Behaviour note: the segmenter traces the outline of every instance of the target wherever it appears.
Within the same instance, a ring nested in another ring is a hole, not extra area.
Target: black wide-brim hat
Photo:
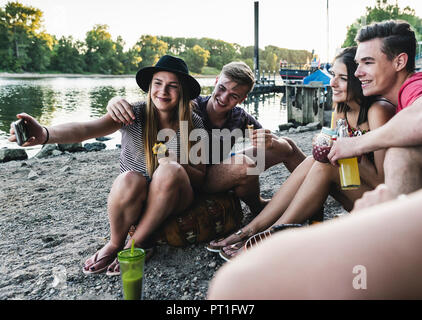
[[[189,99],[191,100],[199,96],[201,89],[199,84],[196,79],[189,75],[188,68],[186,64],[182,59],[168,55],[164,55],[158,61],[155,66],[145,67],[139,70],[136,75],[136,81],[139,86],[143,91],[148,92],[151,81],[154,73],[161,71],[165,71],[172,72],[178,75],[182,82],[183,80],[188,91],[189,93]]]

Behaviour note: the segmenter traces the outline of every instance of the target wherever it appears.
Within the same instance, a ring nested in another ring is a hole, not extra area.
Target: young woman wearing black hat
[[[193,128],[203,128],[201,119],[191,112],[191,100],[200,95],[200,86],[196,80],[189,75],[187,66],[183,60],[167,55],[161,58],[154,67],[149,67],[139,70],[135,78],[141,89],[148,92],[147,101],[136,103],[135,112],[136,118],[132,125],[123,125],[116,122],[107,114],[99,119],[82,123],[77,122],[58,125],[47,128],[42,126],[32,116],[23,113],[16,116],[24,121],[30,137],[23,145],[23,147],[51,143],[73,143],[110,134],[120,129],[122,134],[122,148],[120,156],[120,174],[114,182],[109,195],[107,206],[111,233],[109,242],[84,263],[83,272],[87,274],[94,274],[106,271],[110,275],[120,274],[116,257],[118,252],[124,248],[127,235],[131,225],[138,224],[133,237],[136,247],[145,247],[148,238],[171,213],[181,212],[189,206],[193,199],[194,189],[202,183],[205,173],[205,164],[192,165],[187,157],[192,143],[187,137]],[[16,141],[16,135],[12,127],[9,141]],[[161,147],[157,148],[156,142],[162,141]],[[126,247],[130,246],[131,241],[127,241]]]

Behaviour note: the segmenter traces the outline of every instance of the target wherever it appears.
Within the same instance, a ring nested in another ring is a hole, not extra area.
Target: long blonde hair
[[[151,98],[151,81],[148,92],[144,124],[143,139],[145,150],[146,166],[150,179],[158,166],[158,161],[152,150],[155,143],[157,143],[158,129],[158,112]],[[180,155],[186,154],[188,158],[191,146],[191,142],[189,140],[189,135],[193,128],[192,115],[192,101],[190,101],[188,91],[185,84],[179,76],[178,76],[180,87],[178,107],[174,112],[174,121],[179,121],[180,139],[179,141],[180,145]],[[188,129],[186,133],[185,126],[181,126],[181,121],[186,121],[188,125]],[[185,150],[181,150],[183,146]]]

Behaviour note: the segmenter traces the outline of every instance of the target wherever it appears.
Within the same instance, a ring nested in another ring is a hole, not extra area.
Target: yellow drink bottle
[[[341,187],[344,190],[349,190],[358,189],[361,183],[360,180],[359,170],[358,166],[357,157],[341,159],[339,159],[338,162],[340,166],[339,171]],[[342,119],[338,121],[338,139],[350,138],[349,137],[345,120]]]
[[[358,189],[360,186],[360,178],[357,159],[356,157],[352,158],[349,158],[338,160],[340,166],[339,170],[340,176],[341,188],[344,190],[349,190]]]

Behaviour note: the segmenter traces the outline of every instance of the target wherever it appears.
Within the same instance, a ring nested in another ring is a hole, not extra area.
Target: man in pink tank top
[[[383,126],[364,135],[339,141],[335,145],[328,156],[332,164],[336,165],[338,159],[349,158],[381,149],[388,149],[384,161],[384,173],[389,199],[394,198],[402,194],[407,194],[422,188],[422,131],[420,126],[422,119],[422,72],[415,72],[416,38],[408,23],[403,21],[386,21],[363,27],[356,37],[358,47],[355,59],[358,65],[355,75],[360,79],[364,95],[380,95],[387,99],[396,106],[396,115]],[[384,198],[378,197],[381,202]]]

